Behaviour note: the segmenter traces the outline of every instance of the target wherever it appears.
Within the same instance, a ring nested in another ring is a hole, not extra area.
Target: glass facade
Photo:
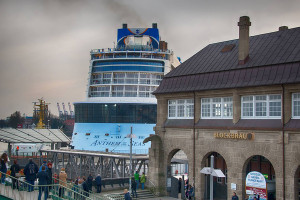
[[[147,61],[148,62],[143,61],[139,61],[131,60],[133,61],[127,60],[122,60],[118,61],[95,61],[93,64],[93,66],[97,66],[110,65],[121,65],[119,64],[126,65],[149,65],[160,66],[164,66],[164,63],[163,62],[159,62]]]
[[[75,123],[137,123],[156,124],[157,104],[114,104],[92,103],[81,103],[79,104],[75,104]]]
[[[111,71],[145,71],[160,72],[164,72],[164,67],[145,66],[120,66],[114,65],[116,66],[109,66],[97,67],[93,67],[92,73],[96,72]]]

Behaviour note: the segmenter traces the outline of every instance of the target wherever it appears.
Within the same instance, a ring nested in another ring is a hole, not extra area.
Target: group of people
[[[143,172],[140,178],[140,175],[137,170],[134,175],[135,176],[131,178],[131,193],[133,194],[131,194],[133,198],[137,198],[137,191],[135,190],[139,189],[139,185],[141,182],[141,189],[144,190],[146,179],[145,173]],[[124,196],[125,200],[130,200],[131,198],[130,199],[130,194],[128,190],[126,188],[124,191]]]

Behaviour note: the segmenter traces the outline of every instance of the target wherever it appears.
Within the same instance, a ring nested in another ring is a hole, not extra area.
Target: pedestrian
[[[138,171],[136,171],[136,173],[134,175],[135,180],[137,185],[136,188],[137,190],[139,187],[139,179],[140,179]]]
[[[232,200],[239,200],[238,195],[237,197],[236,192],[233,192]]]
[[[56,194],[58,194],[59,190],[59,184],[58,186],[59,182],[59,177],[57,173],[54,173],[53,180],[54,187],[53,185]]]
[[[87,179],[87,181],[88,191],[91,192],[92,190],[93,178],[91,174],[90,173]]]
[[[142,190],[144,190],[144,186],[146,181],[145,173],[143,171],[141,178],[140,179]]]
[[[61,168],[61,171],[59,175],[59,183],[60,187],[59,192],[59,197],[64,197],[65,188],[67,187],[67,174],[65,172],[65,168]]]
[[[45,159],[39,169],[39,172],[43,171],[42,170],[42,166],[45,166],[46,170],[45,171],[49,170],[48,169],[47,165],[47,161]]]
[[[183,179],[179,178],[178,183],[178,194],[181,194],[181,188],[182,180]],[[181,198],[180,196],[179,198]]]
[[[15,189],[15,188],[19,189],[18,182],[18,180],[16,174],[19,173],[20,169],[20,167],[17,163],[17,160],[14,160],[14,164],[12,165],[10,169],[11,171],[11,176],[15,178],[12,178],[12,188]]]
[[[85,177],[83,177],[83,181],[84,181],[82,184],[82,188],[84,192],[83,194],[84,196],[89,197],[89,189],[87,181]]]
[[[5,184],[5,180],[7,171],[7,167],[8,157],[6,153],[3,153],[1,156],[1,163],[0,161],[1,165],[1,169],[0,167],[1,175],[1,183],[4,184]]]
[[[44,199],[47,200],[48,196],[48,187],[46,185],[48,184],[49,178],[48,173],[46,171],[46,167],[44,166],[42,166],[42,171],[38,172],[37,177],[39,180],[39,191],[38,200],[41,200],[42,193],[44,192]]]
[[[101,181],[101,177],[99,173],[95,179],[96,185],[97,193],[101,193],[101,183],[102,185]]]
[[[38,170],[38,166],[34,163],[32,159],[29,159],[29,163],[25,166],[24,171],[25,179],[28,184],[28,192],[32,192],[34,189],[34,184],[36,177],[37,174],[39,169]]]
[[[50,196],[48,194],[49,192],[52,188],[51,184],[52,185],[53,184],[52,180],[53,182],[52,173],[52,163],[50,162],[48,162],[47,166],[48,168],[46,172],[47,172],[49,178],[48,181],[48,185],[50,185],[47,190],[47,196]]]
[[[137,199],[137,194],[136,190],[137,186],[136,188],[136,182],[134,178],[132,178],[131,181],[131,188],[132,192],[131,190],[132,194],[132,197],[136,196]]]
[[[18,158],[19,147],[18,145],[16,148],[16,155]]]
[[[191,184],[190,186],[188,194],[189,193],[188,197],[189,195],[189,200],[193,200],[194,198],[194,188]]]
[[[131,200],[130,194],[127,189],[124,189],[124,196],[125,200]]]

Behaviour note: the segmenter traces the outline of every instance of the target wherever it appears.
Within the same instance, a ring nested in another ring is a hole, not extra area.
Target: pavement
[[[155,197],[157,198],[144,199],[145,200],[174,200],[177,198],[167,197]]]

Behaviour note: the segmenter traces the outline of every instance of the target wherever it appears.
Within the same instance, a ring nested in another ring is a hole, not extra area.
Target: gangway
[[[86,177],[90,174],[95,178],[99,173],[103,180],[118,180],[124,179],[130,177],[129,164],[130,166],[130,155],[128,154],[89,151],[71,150],[40,150],[40,155],[41,159],[44,158],[53,162],[53,173],[59,173],[61,168],[65,168],[68,175],[68,178],[73,179],[79,176],[86,176]],[[136,171],[143,172],[147,175],[149,155],[146,155],[137,154],[132,156],[132,171],[135,172]]]

